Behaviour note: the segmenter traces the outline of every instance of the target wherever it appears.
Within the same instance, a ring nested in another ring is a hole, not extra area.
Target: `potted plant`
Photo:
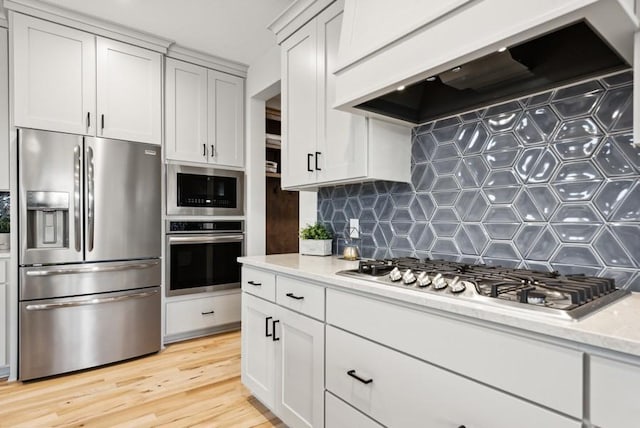
[[[332,254],[332,234],[325,226],[317,222],[315,225],[308,225],[300,230],[300,254],[305,255],[315,255],[324,256]]]
[[[9,250],[10,246],[10,222],[9,218],[5,217],[0,217],[0,251],[4,251]]]

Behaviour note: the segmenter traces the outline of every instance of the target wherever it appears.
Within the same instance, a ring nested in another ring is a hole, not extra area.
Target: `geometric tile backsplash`
[[[349,218],[359,218],[362,238],[356,241],[363,257],[391,257],[406,256],[438,258],[466,262],[613,277],[618,286],[640,291],[640,149],[632,147],[632,73],[628,71],[621,73],[416,126],[412,133],[411,183],[376,182],[321,188],[318,193],[318,219],[332,229],[337,238],[345,238]],[[345,240],[337,239],[336,252],[341,253]]]

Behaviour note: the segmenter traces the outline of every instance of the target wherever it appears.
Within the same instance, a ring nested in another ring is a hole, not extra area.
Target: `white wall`
[[[266,250],[265,235],[265,132],[265,101],[280,93],[280,48],[274,43],[274,47],[268,51],[258,60],[249,66],[246,83],[247,100],[246,105],[246,187],[247,191],[246,218],[246,255],[264,255]]]

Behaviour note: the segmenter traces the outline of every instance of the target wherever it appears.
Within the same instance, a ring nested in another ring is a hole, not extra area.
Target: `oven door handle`
[[[185,245],[189,244],[210,243],[220,243],[235,242],[239,242],[244,240],[244,235],[230,235],[226,236],[169,236],[168,241],[170,245]]]

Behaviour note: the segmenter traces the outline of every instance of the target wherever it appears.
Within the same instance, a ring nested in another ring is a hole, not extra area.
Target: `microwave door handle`
[[[81,222],[80,215],[81,175],[82,166],[81,164],[82,160],[80,154],[82,149],[80,145],[77,145],[74,149],[74,232],[75,248],[77,252],[81,252]]]
[[[91,252],[94,248],[95,217],[94,180],[94,157],[93,159],[94,152],[92,147],[87,146],[87,200],[88,198],[87,218],[88,238],[87,251]]]
[[[220,243],[235,242],[239,242],[244,240],[244,235],[232,235],[230,236],[170,236],[168,239],[170,245],[185,245],[197,243]]]

